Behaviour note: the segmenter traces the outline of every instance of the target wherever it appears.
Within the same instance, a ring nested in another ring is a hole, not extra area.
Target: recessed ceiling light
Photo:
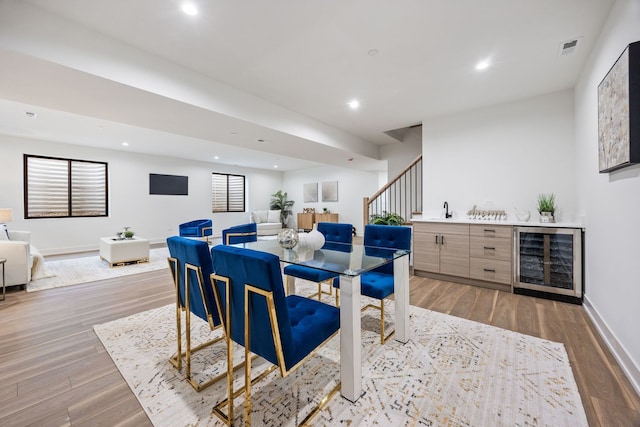
[[[214,156],[214,159],[217,160],[219,159],[219,156]]]
[[[358,100],[353,100],[349,102],[348,103],[349,107],[354,110],[359,108],[360,104]]]
[[[184,3],[182,6],[182,11],[186,14],[190,16],[194,16],[198,14],[198,11],[196,7],[193,3]]]
[[[103,130],[104,129],[103,126],[99,125],[98,125],[95,127],[99,130]]]
[[[26,111],[25,113],[27,117],[32,118],[37,118],[37,113],[29,111]]]
[[[278,168],[278,165],[275,165],[272,167],[277,168]]]
[[[125,146],[129,146],[129,143],[127,142],[122,142],[121,145],[127,147]]]
[[[377,49],[372,49],[368,51],[368,55],[371,56],[377,56],[379,54],[379,50]]]
[[[481,71],[487,69],[490,65],[490,64],[489,60],[482,60],[476,64],[475,68],[477,71]]]

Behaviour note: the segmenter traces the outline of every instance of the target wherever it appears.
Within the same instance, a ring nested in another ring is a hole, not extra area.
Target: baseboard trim
[[[468,285],[503,291],[511,293],[512,292],[512,288],[511,284],[505,284],[493,282],[489,282],[475,279],[456,276],[452,276],[443,274],[424,271],[415,269],[415,266],[413,274],[417,276],[422,277],[453,282]]]
[[[636,366],[634,362],[609,328],[590,301],[587,295],[584,295],[583,306],[587,314],[592,321],[601,337],[604,341],[616,360],[631,383],[636,393],[640,396],[640,369]]]

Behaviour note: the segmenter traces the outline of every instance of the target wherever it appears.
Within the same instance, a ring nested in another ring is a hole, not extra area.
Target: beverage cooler
[[[515,247],[516,261],[514,283],[514,293],[550,298],[563,301],[581,304],[583,295],[583,273],[582,266],[583,262],[582,249],[583,238],[582,229],[570,228],[530,227],[515,227],[516,249]]]

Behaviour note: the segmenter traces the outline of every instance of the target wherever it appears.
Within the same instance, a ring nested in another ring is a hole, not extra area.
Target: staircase
[[[365,197],[363,201],[363,224],[369,224],[371,215],[383,215],[386,213],[394,213],[400,215],[404,220],[404,224],[411,224],[411,216],[422,213],[422,154],[414,160],[403,170],[371,197]]]

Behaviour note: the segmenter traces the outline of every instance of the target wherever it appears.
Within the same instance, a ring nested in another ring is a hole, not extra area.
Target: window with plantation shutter
[[[29,155],[24,154],[24,172],[25,176],[24,187],[25,209],[25,218],[81,217],[102,216],[107,216],[108,209],[107,184],[107,163]]]
[[[229,212],[245,212],[245,176],[228,174],[212,173],[212,213]]]

